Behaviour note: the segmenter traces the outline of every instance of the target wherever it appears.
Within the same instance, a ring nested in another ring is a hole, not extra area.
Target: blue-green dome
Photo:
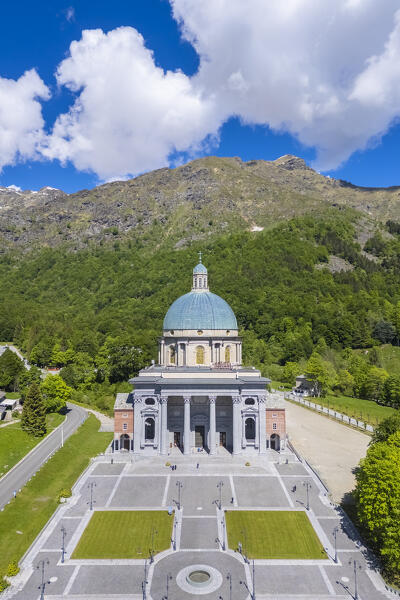
[[[235,330],[238,328],[236,318],[231,308],[226,301],[217,295],[207,291],[199,292],[192,291],[178,298],[170,307],[165,316],[163,326],[164,330],[197,330],[201,329],[222,330]]]
[[[193,270],[193,274],[207,274],[207,269],[200,261],[200,263],[196,265],[196,266]]]

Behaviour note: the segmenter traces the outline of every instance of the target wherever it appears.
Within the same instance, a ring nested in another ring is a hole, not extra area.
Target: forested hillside
[[[14,253],[3,254],[0,260],[0,338],[15,341],[35,364],[64,367],[62,373],[67,383],[79,391],[79,398],[110,408],[115,388],[156,355],[157,337],[161,332],[163,318],[170,303],[191,288],[191,271],[197,259],[197,251],[201,249],[208,269],[211,290],[225,298],[236,313],[244,340],[244,360],[259,367],[273,379],[292,378],[296,370],[305,369],[311,356],[329,365],[326,387],[375,399],[389,373],[380,367],[375,353],[347,355],[345,349],[362,349],[385,343],[399,344],[400,330],[400,237],[395,232],[387,242],[382,238],[378,252],[372,240],[369,250],[380,257],[364,256],[356,240],[357,221],[352,214],[331,210],[322,218],[308,217],[296,218],[260,232],[243,231],[213,238],[208,243],[192,242],[190,248],[178,249],[160,237],[158,227],[150,234],[155,236],[152,244],[135,237],[73,252],[68,247],[46,248],[21,256]],[[373,366],[379,390],[366,391],[364,379]],[[332,255],[337,266],[332,269]]]

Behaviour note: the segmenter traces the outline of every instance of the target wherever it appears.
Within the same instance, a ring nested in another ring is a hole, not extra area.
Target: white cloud
[[[16,185],[12,184],[8,186],[7,185],[7,189],[9,189],[16,192],[21,192],[22,190],[22,188]]]
[[[37,147],[44,135],[43,129],[44,123],[42,115],[42,109],[39,99],[48,99],[49,91],[34,69],[26,72],[17,80],[13,80],[0,77],[0,172],[5,165],[13,164],[18,160],[25,160],[39,157]]]
[[[48,98],[48,90],[35,72],[31,70],[17,81],[0,80],[0,167],[20,158],[37,157],[38,143],[43,157],[73,163],[77,169],[94,171],[102,180],[120,179],[169,164],[173,155],[175,164],[179,164],[182,154],[207,153],[217,141],[219,128],[230,116],[239,116],[244,123],[266,125],[276,130],[289,132],[306,145],[317,148],[317,169],[324,170],[335,168],[355,151],[378,141],[400,115],[400,12],[398,0],[336,0],[332,2],[317,0],[288,0],[284,2],[256,0],[170,0],[174,17],[180,24],[183,36],[194,46],[200,57],[199,71],[193,77],[159,68],[139,32],[130,27],[122,27],[105,34],[102,30],[84,30],[81,40],[71,43],[69,55],[59,65],[56,73],[58,84],[67,88],[74,94],[75,100],[69,111],[58,116],[50,136],[44,137],[39,99]],[[73,19],[75,15],[71,6],[66,18]],[[2,85],[9,86],[2,95]]]
[[[164,71],[156,66],[151,51],[146,48],[142,37],[134,28],[122,27],[105,34],[102,30],[83,31],[81,40],[71,44],[69,57],[60,64],[57,73],[58,83],[77,93],[76,101],[68,113],[59,116],[47,146],[43,151],[45,156],[73,162],[76,168],[95,171],[102,179],[114,179],[167,165],[170,152],[186,151],[199,145],[206,136],[217,132],[219,124],[211,96],[207,99],[193,87],[190,78],[180,72]]]
[[[319,169],[334,168],[356,150],[364,148],[371,138],[375,139],[386,131],[395,117],[400,114],[400,36],[397,0],[386,0],[382,4],[372,0],[338,0],[331,2],[316,0],[287,0],[283,2],[266,2],[262,0],[171,0],[174,16],[180,23],[184,37],[192,43],[201,57],[200,70],[191,83],[206,96],[212,93],[222,121],[231,115],[239,115],[245,123],[270,125],[273,129],[289,131],[305,144],[317,148]]]
[[[66,19],[68,22],[72,22],[75,21],[75,8],[72,6],[70,6],[66,9],[65,14]]]

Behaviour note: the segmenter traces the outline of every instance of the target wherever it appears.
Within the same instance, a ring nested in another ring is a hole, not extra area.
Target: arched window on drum
[[[171,346],[170,349],[170,362],[171,364],[175,364],[176,360],[176,350],[174,346]]]
[[[226,363],[230,363],[231,361],[231,350],[230,346],[227,346],[225,349],[225,361]]]
[[[199,365],[203,365],[205,361],[205,354],[204,347],[202,346],[197,346],[196,349],[196,364]]]

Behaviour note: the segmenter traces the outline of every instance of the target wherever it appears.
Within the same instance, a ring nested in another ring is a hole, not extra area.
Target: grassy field
[[[326,554],[308,518],[307,514],[303,511],[226,511],[226,520],[229,546],[232,550],[236,550],[240,540],[244,552],[248,558],[261,559],[326,559]]]
[[[169,516],[167,511],[95,511],[92,517],[72,555],[72,559],[123,559],[127,558],[134,559],[148,557],[152,547],[154,555],[169,548],[172,535],[173,516]]]
[[[306,399],[340,412],[357,419],[375,426],[382,420],[396,412],[394,408],[379,405],[373,401],[344,396],[339,396],[327,395],[326,397],[320,398],[306,398]]]
[[[12,502],[5,507],[0,513],[0,574],[4,573],[8,564],[12,560],[19,561],[46,523],[58,505],[57,497],[60,491],[65,488],[71,488],[76,480],[89,463],[90,458],[104,451],[112,438],[112,433],[98,433],[99,421],[91,414],[83,425],[71,436],[67,439],[63,446],[40,470],[27,484]]]
[[[29,435],[21,429],[20,422],[0,428],[0,478],[17,463],[34,447],[44,438],[37,438]],[[48,434],[63,421],[65,416],[58,413],[49,413],[46,418]]]

